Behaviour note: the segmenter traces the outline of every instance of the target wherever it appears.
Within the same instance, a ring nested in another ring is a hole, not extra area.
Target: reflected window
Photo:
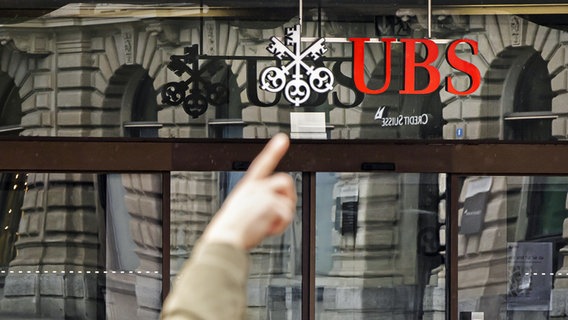
[[[157,319],[161,308],[162,280],[162,213],[161,209],[162,185],[162,177],[157,174],[131,173],[127,174],[110,174],[98,176],[98,183],[105,187],[98,189],[104,193],[99,195],[105,218],[106,227],[105,232],[105,268],[107,272],[104,289],[106,312],[107,319],[126,319],[142,312],[147,313],[150,319]]]
[[[154,79],[150,77],[147,71],[138,65],[127,65],[118,69],[110,79],[105,95],[104,105],[108,113],[118,114],[115,118],[117,122],[112,123],[116,128],[120,126],[122,130],[121,135],[129,137],[158,137],[158,131],[161,126],[157,121],[157,93],[153,85]]]
[[[6,268],[11,260],[15,257],[16,251],[14,245],[17,237],[17,233],[22,212],[22,207],[24,195],[26,187],[26,175],[15,173],[0,173],[0,268]],[[4,72],[0,72],[0,135],[18,135],[21,130],[20,124],[21,118],[21,100],[18,92],[18,88],[11,77]]]
[[[0,71],[0,135],[13,135],[18,133],[21,129],[20,125],[21,121],[21,100],[19,94],[19,89],[15,84],[12,78],[5,73]]]
[[[568,217],[568,211],[566,207],[566,202],[568,191],[568,177],[533,177],[530,187],[530,197],[528,198],[527,209],[528,222],[527,233],[527,239],[537,239],[545,237],[554,237],[561,241],[564,220]]]
[[[347,315],[354,318],[385,319],[425,319],[431,317],[444,318],[444,300],[433,299],[433,295],[445,289],[445,284],[437,280],[446,272],[442,266],[442,247],[439,240],[439,223],[440,191],[438,183],[439,175],[435,174],[359,173],[327,173],[321,172],[316,174],[316,267],[316,319],[343,318]]]
[[[553,95],[547,63],[533,47],[509,47],[492,64],[494,74],[498,73],[500,69],[506,76],[503,82],[502,101],[504,113],[504,140],[542,141],[552,140],[552,120],[557,117],[551,113]]]
[[[2,173],[0,176],[0,268],[7,268],[10,261],[14,259],[16,252],[14,245],[17,239],[19,224],[22,213],[22,207],[24,196],[27,186],[25,174],[9,173]]]

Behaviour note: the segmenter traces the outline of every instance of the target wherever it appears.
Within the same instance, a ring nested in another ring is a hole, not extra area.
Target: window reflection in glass
[[[18,233],[19,224],[22,213],[22,208],[24,196],[27,186],[27,174],[9,173],[2,173],[0,176],[0,267],[3,270],[8,267],[9,262],[15,257],[16,253],[14,246]]]
[[[138,317],[157,319],[161,309],[162,277],[161,260],[162,232],[161,219],[162,175],[133,173],[125,174],[46,173],[12,174],[18,182],[9,188],[17,191],[21,187],[20,198],[1,196],[0,207],[12,209],[12,213],[22,217],[18,222],[3,228],[17,230],[17,236],[13,245],[16,251],[3,251],[2,258],[8,258],[0,269],[4,279],[0,301],[0,319],[29,318],[124,319]],[[11,222],[3,216],[2,223]],[[6,240],[3,233],[0,240]]]
[[[485,318],[498,319],[548,319],[550,314],[556,314],[561,304],[555,304],[552,300],[561,298],[566,287],[567,271],[565,261],[566,240],[565,225],[568,188],[566,177],[539,176],[470,176],[464,178],[460,193],[458,222],[460,227],[458,238],[458,281],[459,309],[460,313],[475,312],[484,312]]]
[[[440,242],[439,234],[444,215],[440,196],[443,192],[439,184],[437,174],[417,174],[317,173],[316,222],[316,286],[317,290],[316,315],[318,319],[340,318],[407,319],[427,319],[433,317],[444,317],[445,271],[442,265],[443,249]]]

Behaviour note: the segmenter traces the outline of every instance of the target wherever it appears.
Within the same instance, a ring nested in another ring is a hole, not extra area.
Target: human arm
[[[294,218],[296,204],[296,193],[293,181],[289,175],[282,173],[272,174],[275,168],[288,149],[289,139],[283,134],[277,134],[255,159],[247,172],[229,196],[206,229],[195,248],[191,258],[183,268],[170,295],[163,306],[162,319],[243,319],[246,306],[246,283],[248,271],[248,251],[260,243],[264,238],[282,233]]]

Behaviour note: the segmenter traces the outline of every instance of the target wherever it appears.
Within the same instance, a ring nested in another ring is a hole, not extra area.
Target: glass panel
[[[301,202],[298,202],[297,216],[291,225],[282,236],[267,239],[250,252],[250,270],[248,282],[248,300],[247,319],[301,319],[302,277],[301,273],[302,239],[302,221]],[[171,273],[173,286],[176,285],[175,278],[190,255],[197,240],[225,198],[243,175],[243,172],[172,172],[171,179],[171,246],[170,250],[171,260]],[[296,182],[296,187],[299,193],[301,189],[301,173],[291,173]]]
[[[162,282],[162,176],[158,174],[131,173],[127,174],[45,173],[2,173],[0,193],[0,220],[1,224],[0,243],[0,290],[0,319],[62,318],[87,319],[127,319],[138,316],[148,319],[158,319],[161,308]]]
[[[442,263],[444,254],[440,234],[445,217],[445,201],[441,195],[445,192],[445,176],[436,174],[356,173],[318,173],[316,179],[316,286],[317,290],[316,319],[445,319],[445,268]]]
[[[486,319],[549,319],[552,315],[564,313],[568,272],[565,268],[566,234],[564,225],[568,214],[567,204],[568,184],[568,177],[534,176],[463,176],[459,201],[458,222],[461,228],[458,237],[458,279],[459,309],[460,313],[483,312]]]
[[[144,1],[137,4],[58,2],[36,6],[14,0],[6,0],[0,17],[0,110],[13,110],[12,115],[1,115],[19,121],[8,128],[24,135],[71,136],[132,136],[210,138],[264,138],[279,132],[318,131],[318,136],[335,139],[473,139],[548,141],[565,138],[568,134],[566,105],[568,100],[567,65],[565,61],[568,5],[557,0],[542,2],[521,1],[525,6],[497,4],[480,7],[464,1],[434,1],[432,17],[428,17],[426,2],[401,0],[382,4],[365,1],[304,1],[301,9],[298,1],[224,1],[206,0],[199,3]],[[303,123],[290,116],[292,112],[323,113],[322,121]],[[8,108],[2,105],[20,103],[22,108]],[[349,38],[371,38],[367,43]]]

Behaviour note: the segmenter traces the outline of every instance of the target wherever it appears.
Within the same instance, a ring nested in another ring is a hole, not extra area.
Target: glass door
[[[444,241],[440,241],[440,231],[445,221],[445,174],[395,173],[369,173],[321,172],[316,174],[316,201],[315,278],[316,300],[315,314],[318,319],[443,319],[445,315],[445,290]]]

